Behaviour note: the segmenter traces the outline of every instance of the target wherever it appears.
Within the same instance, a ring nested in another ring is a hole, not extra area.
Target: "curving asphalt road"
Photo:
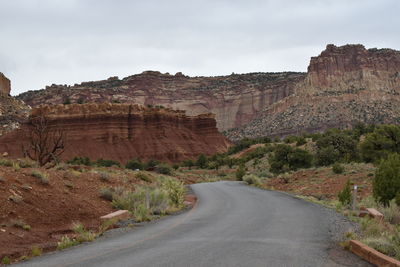
[[[238,182],[224,182],[196,184],[191,187],[199,199],[197,205],[190,211],[133,229],[107,233],[108,237],[102,238],[94,242],[59,252],[48,254],[18,265],[25,266],[169,266],[289,266],[370,266],[350,253],[337,248],[333,239],[338,229],[338,223],[346,222],[344,218],[329,210],[314,204],[303,201],[286,194],[250,187]]]

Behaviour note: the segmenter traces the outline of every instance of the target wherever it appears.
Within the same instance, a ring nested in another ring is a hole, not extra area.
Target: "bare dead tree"
[[[64,152],[65,148],[65,141],[66,137],[64,131],[59,130],[51,129],[48,118],[42,114],[35,116],[30,118],[30,122],[28,136],[28,147],[24,148],[24,154],[34,161],[37,161],[40,166],[44,166],[46,164],[50,162],[58,163],[58,159],[60,155]]]

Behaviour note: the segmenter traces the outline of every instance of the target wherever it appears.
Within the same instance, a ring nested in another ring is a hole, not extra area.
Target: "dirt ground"
[[[0,245],[0,259],[6,256],[14,259],[29,254],[33,246],[41,247],[45,251],[54,249],[62,236],[74,233],[71,229],[73,222],[83,223],[87,229],[97,229],[100,225],[99,217],[114,211],[109,201],[100,198],[100,188],[105,187],[113,187],[122,186],[135,188],[133,187],[144,182],[136,178],[133,172],[126,171],[126,173],[108,168],[108,174],[88,168],[80,167],[75,170],[68,167],[64,170],[28,168],[17,169],[13,167],[0,166]],[[40,179],[31,175],[33,170],[38,170],[43,173],[47,173],[49,177],[48,184],[42,183]]]
[[[345,172],[341,174],[335,174],[330,167],[310,169],[301,170],[291,174],[283,175],[270,179],[265,183],[266,187],[272,188],[276,190],[284,191],[305,196],[312,196],[320,200],[327,199],[337,199],[337,195],[343,188],[348,180],[350,180],[351,184],[358,186],[358,198],[360,199],[372,194],[372,181],[375,170],[374,166],[371,164],[348,164],[343,166],[345,167]]]

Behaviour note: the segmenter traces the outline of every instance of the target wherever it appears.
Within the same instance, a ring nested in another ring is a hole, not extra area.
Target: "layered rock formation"
[[[17,128],[18,128],[20,123],[26,119],[29,113],[30,109],[23,101],[17,100],[9,95],[11,90],[11,84],[9,79],[5,77],[1,72],[0,74],[0,136]]]
[[[146,108],[140,105],[118,104],[103,103],[103,104],[80,104],[49,106],[43,106],[32,111],[32,117],[44,113],[51,131],[63,131],[66,136],[66,149],[61,158],[67,160],[77,156],[84,156],[95,160],[100,158],[116,160],[125,163],[132,158],[151,159],[174,162],[196,157],[200,154],[212,154],[226,151],[230,145],[229,141],[217,131],[216,122],[212,114],[193,116],[187,116],[184,111],[176,111],[159,108]],[[19,157],[23,156],[22,146],[27,146],[29,133],[32,126],[28,123],[24,123],[21,128],[0,138],[0,152],[6,152],[13,157]]]
[[[220,131],[243,125],[256,117],[259,111],[272,104],[294,93],[294,86],[305,78],[305,73],[265,73],[233,74],[228,76],[206,77],[189,77],[179,73],[172,75],[151,71],[148,71],[121,79],[113,77],[103,81],[91,82],[86,82],[72,86],[60,85],[52,85],[43,90],[31,91],[22,94],[17,97],[33,107],[42,104],[60,104],[69,101],[73,103],[94,102],[138,103],[145,105],[160,105],[176,109],[186,110],[188,115],[196,115],[204,113],[212,113],[216,115],[217,126]]]
[[[334,127],[350,127],[356,123],[361,122],[369,124],[400,123],[400,52],[389,49],[366,49],[361,45],[347,45],[339,47],[329,44],[319,57],[312,57],[308,70],[307,77],[296,86],[296,93],[274,104],[262,111],[258,117],[248,124],[242,127],[228,131],[227,136],[232,140],[238,140],[244,137],[275,136],[280,136],[320,131]]]
[[[0,93],[8,95],[10,93],[11,87],[11,83],[9,79],[2,73],[0,71]]]

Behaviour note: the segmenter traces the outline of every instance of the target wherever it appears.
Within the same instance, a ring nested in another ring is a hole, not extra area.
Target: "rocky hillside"
[[[21,101],[14,98],[9,95],[11,90],[11,84],[9,78],[5,77],[3,73],[0,73],[0,136],[17,128],[18,128],[20,123],[27,118],[29,112],[29,108]]]
[[[206,77],[189,77],[179,73],[172,75],[151,71],[147,71],[140,74],[131,76],[121,79],[114,77],[102,81],[86,82],[72,86],[62,85],[55,85],[49,86],[42,90],[26,92],[16,97],[33,107],[43,104],[61,104],[65,102],[77,103],[92,102],[135,103],[146,105],[160,105],[174,109],[186,110],[188,115],[196,115],[206,113],[212,113],[216,115],[217,126],[220,131],[240,126],[249,122],[256,117],[259,111],[272,104],[294,93],[294,86],[305,78],[305,74],[292,72],[282,73],[263,73],[233,74],[228,76]]]
[[[102,158],[116,160],[124,164],[131,159],[139,157],[143,160],[155,159],[165,161],[174,162],[196,157],[200,154],[212,154],[226,151],[231,143],[217,130],[214,115],[208,114],[193,116],[187,116],[184,111],[177,111],[160,108],[146,108],[140,105],[102,103],[104,104],[79,104],[48,106],[42,106],[33,110],[31,116],[35,117],[39,114],[45,114],[51,132],[63,131],[65,135],[66,149],[61,159],[68,160],[76,156],[83,156],[95,160]],[[12,157],[23,157],[23,146],[27,147],[29,133],[32,127],[30,123],[25,123],[17,130],[5,135],[0,138],[0,153],[6,152]]]
[[[389,49],[366,49],[361,45],[348,45],[340,47],[329,45],[319,56],[311,59],[306,78],[297,84],[294,94],[264,109],[256,119],[244,126],[227,132],[227,136],[232,140],[238,140],[244,137],[256,137],[268,135],[282,136],[299,133],[320,131],[333,127],[349,127],[358,122],[373,124],[390,123],[400,124],[400,52]]]

